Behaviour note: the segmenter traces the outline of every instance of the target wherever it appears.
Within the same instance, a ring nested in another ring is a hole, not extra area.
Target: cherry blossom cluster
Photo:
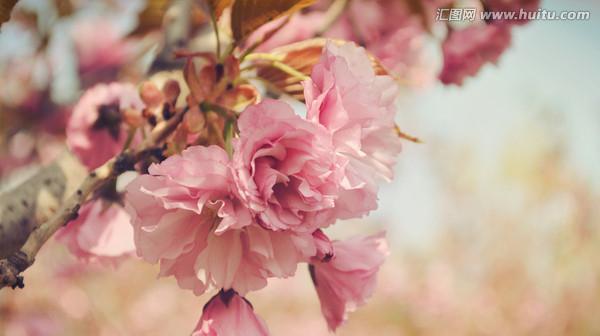
[[[453,84],[462,85],[467,78],[475,76],[485,64],[496,63],[511,43],[512,29],[515,25],[527,24],[527,20],[497,20],[488,22],[476,21],[457,27],[444,22],[435,22],[436,11],[441,8],[449,9],[459,5],[486,11],[519,11],[534,12],[539,8],[540,0],[472,0],[468,1],[436,0],[411,1],[407,0],[349,0],[340,18],[327,27],[328,14],[326,10],[329,0],[322,0],[302,14],[292,17],[287,25],[261,46],[261,50],[269,50],[296,41],[307,39],[318,32],[327,37],[353,41],[364,46],[378,58],[395,77],[405,84],[411,86],[424,86],[438,80],[445,84]],[[253,35],[258,38],[280,23],[276,21],[265,26]],[[320,32],[324,27],[328,29]]]
[[[233,335],[238,330],[249,330],[248,334],[265,335],[267,330],[243,295],[266,286],[269,278],[285,278],[294,275],[299,263],[309,264],[323,313],[331,330],[335,330],[346,318],[346,314],[365,302],[373,292],[377,272],[387,252],[383,233],[344,241],[331,240],[323,231],[338,220],[362,217],[377,207],[378,183],[393,178],[393,166],[401,147],[394,121],[397,86],[391,77],[376,75],[365,49],[352,45],[329,42],[309,78],[304,82],[306,117],[298,115],[291,106],[281,100],[265,99],[244,109],[235,120],[236,136],[231,138],[231,150],[213,143],[186,146],[183,151],[151,164],[127,186],[124,200],[111,198],[115,193],[103,193],[97,200],[87,203],[76,220],[57,235],[76,255],[85,260],[93,259],[113,263],[135,251],[140,258],[152,263],[160,263],[160,276],[174,276],[181,288],[192,290],[197,296],[214,289],[219,292],[206,306],[195,334],[204,335]],[[171,105],[165,102],[169,85],[160,90],[148,84],[142,86],[142,96],[130,85],[114,83],[93,87],[79,101],[68,124],[67,134],[70,147],[90,169],[118,153],[128,143],[133,146],[142,132],[127,132],[134,120],[157,114],[150,111],[152,106],[160,106],[160,115]]]
[[[264,288],[270,279],[293,277],[301,263],[307,265],[329,329],[335,331],[347,318],[347,314],[366,302],[374,290],[378,271],[388,253],[384,233],[344,240],[331,239],[325,231],[337,221],[364,217],[377,208],[379,184],[391,181],[402,138],[411,139],[395,125],[398,84],[421,85],[437,80],[447,84],[462,84],[465,78],[475,75],[484,64],[496,61],[509,44],[513,25],[525,22],[476,22],[466,27],[456,27],[433,21],[437,8],[459,5],[453,0],[418,0],[286,1],[288,8],[278,2],[220,1],[190,1],[190,14],[180,7],[170,14],[156,2],[137,1],[51,2],[22,1],[13,12],[11,20],[1,27],[0,45],[6,46],[21,38],[18,48],[1,48],[0,71],[10,84],[0,96],[0,104],[17,130],[9,147],[34,147],[19,133],[31,116],[51,123],[71,151],[90,172],[110,162],[111,175],[89,194],[81,192],[73,214],[55,236],[80,260],[114,266],[133,256],[160,265],[160,276],[175,278],[179,286],[196,294],[215,293],[205,306],[193,335],[268,335],[267,325],[255,314],[246,294]],[[537,9],[538,0],[472,1],[481,10]],[[216,45],[199,50],[189,37],[203,29],[215,35]],[[24,160],[4,160],[4,149],[0,145],[0,175],[27,161],[30,150],[22,155]],[[180,15],[189,15],[189,27],[168,30],[161,25]],[[264,98],[265,90],[271,98],[283,93],[304,103],[294,107],[282,99]],[[171,32],[185,31],[173,50],[167,48]],[[437,66],[427,51],[431,47],[441,49],[442,59]],[[266,13],[239,14],[256,5]],[[176,119],[168,132],[155,132]],[[309,4],[314,4],[300,13],[292,14]],[[163,15],[154,21],[154,10]]]

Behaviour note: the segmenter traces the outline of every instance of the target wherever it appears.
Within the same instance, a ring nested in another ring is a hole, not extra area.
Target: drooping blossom
[[[85,204],[80,210],[77,218],[57,232],[56,239],[67,246],[71,253],[81,260],[87,262],[97,261],[103,264],[114,264],[126,257],[133,255],[135,248],[133,237],[133,230],[130,224],[130,217],[120,205],[102,200],[95,200]]]
[[[511,34],[509,26],[485,24],[475,24],[459,30],[454,30],[450,32],[448,37],[443,43],[444,65],[439,77],[442,82],[446,84],[455,84],[462,85],[465,79],[478,73],[481,67],[488,63],[496,63],[501,55],[509,46],[511,42]]]
[[[331,136],[323,126],[306,120],[295,114],[291,107],[282,101],[266,100],[246,109],[238,120],[240,135],[234,142],[234,163],[235,179],[242,199],[264,227],[275,230],[291,230],[310,233],[319,227],[323,227],[332,223],[334,219],[330,210],[335,206],[340,179],[340,168],[333,151]]]
[[[251,336],[265,336],[269,335],[267,327],[264,321],[254,313],[252,305],[244,298],[239,295],[233,290],[221,291],[217,294],[205,305],[201,318],[191,336],[236,336],[240,335]]]
[[[174,275],[182,288],[193,290],[199,296],[209,287],[231,289],[241,294],[264,287],[268,277],[286,277],[294,274],[298,263],[307,260],[317,253],[311,233],[276,232],[264,229],[254,222],[250,212],[237,197],[228,155],[223,149],[215,146],[206,147],[196,146],[184,150],[181,154],[172,156],[161,163],[152,165],[149,169],[150,175],[142,175],[127,186],[126,207],[131,215],[137,252],[140,257],[152,263],[160,262],[162,276]]]
[[[336,203],[337,217],[342,218],[358,217],[376,208],[378,177],[390,181],[393,176],[393,166],[401,147],[395,128],[395,99],[397,95],[397,87],[392,78],[388,76],[380,76],[375,74],[370,61],[364,49],[351,43],[340,45],[329,42],[324,49],[320,62],[314,66],[310,80],[304,81],[304,91],[306,102],[308,119],[325,127],[332,134],[334,151],[341,161],[346,161],[343,179]]]
[[[140,114],[144,106],[135,87],[130,84],[112,83],[110,84],[99,84],[85,92],[74,108],[68,123],[66,133],[68,146],[89,169],[94,169],[121,151],[127,139],[128,131],[125,120],[129,114]],[[138,136],[133,140],[139,140]]]
[[[138,52],[136,44],[131,41],[124,38],[124,34],[118,30],[110,20],[103,18],[96,18],[92,20],[82,20],[72,27],[71,34],[77,57],[78,72],[85,87],[86,81],[96,82],[116,78],[119,70],[125,64],[132,61]]]
[[[333,247],[335,255],[331,260],[326,261],[314,260],[310,267],[312,279],[321,303],[321,309],[330,330],[335,331],[346,319],[348,313],[353,311],[359,306],[365,304],[368,298],[372,295],[376,285],[376,275],[388,252],[384,232],[372,236],[355,238],[344,241],[333,241]]]

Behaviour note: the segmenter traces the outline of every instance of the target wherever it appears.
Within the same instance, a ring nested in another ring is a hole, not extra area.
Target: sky
[[[422,138],[425,143],[420,145],[406,144],[396,169],[396,179],[380,192],[380,208],[372,214],[372,220],[384,223],[395,239],[418,246],[428,244],[443,221],[442,205],[445,195],[441,187],[444,167],[454,169],[461,164],[461,158],[453,154],[435,153],[440,148],[459,148],[466,144],[475,151],[479,166],[493,170],[501,150],[509,143],[519,143],[519,139],[514,139],[516,129],[538,122],[549,125],[553,134],[560,135],[568,164],[585,180],[600,191],[600,68],[600,8],[600,4],[595,0],[557,1],[543,1],[542,8],[552,10],[591,10],[590,21],[537,21],[514,30],[512,47],[503,55],[497,66],[488,65],[474,78],[467,81],[463,87],[448,87],[437,85],[420,93],[408,102],[403,102],[397,119],[403,130]]]

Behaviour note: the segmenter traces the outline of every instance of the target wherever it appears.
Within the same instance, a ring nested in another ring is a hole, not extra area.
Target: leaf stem
[[[221,47],[220,34],[217,20],[214,11],[211,10],[211,22],[215,33],[216,41],[216,55],[218,59],[220,59],[221,53]]]
[[[270,63],[274,67],[286,73],[287,74],[300,80],[305,80],[309,78],[307,75],[292,67],[282,62],[282,57],[276,55],[265,53],[255,53],[249,54],[246,58],[249,60],[262,61],[266,61]]]

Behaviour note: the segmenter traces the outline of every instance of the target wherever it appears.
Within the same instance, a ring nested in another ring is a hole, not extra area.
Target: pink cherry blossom
[[[234,144],[234,156],[235,180],[244,203],[255,215],[260,224],[269,229],[278,230],[290,229],[299,232],[313,232],[316,228],[330,225],[335,219],[330,211],[335,205],[340,179],[340,167],[335,155],[330,135],[323,126],[306,120],[295,114],[289,105],[280,101],[267,100],[246,109],[238,120],[240,135]]]
[[[135,45],[133,41],[125,39],[125,35],[111,20],[100,17],[75,22],[70,32],[74,45],[77,56],[78,66],[78,71],[83,81],[89,80],[97,82],[103,80],[102,76],[109,79],[116,78],[116,74],[124,64],[133,60],[139,47]]]
[[[384,66],[405,83],[418,86],[426,85],[434,80],[436,75],[434,62],[427,52],[427,31],[422,23],[422,18],[414,15],[404,2],[391,0],[355,0],[350,3],[345,11],[335,23],[324,32],[323,36],[331,38],[348,40],[363,45],[381,61]],[[295,14],[290,18],[288,23],[264,43],[260,45],[259,50],[267,51],[280,46],[314,37],[326,23],[327,18],[325,12],[316,9],[304,14]],[[286,18],[282,18],[264,25],[252,35],[248,45],[258,40],[268,32],[279,26]],[[434,5],[426,3],[427,9]]]
[[[333,248],[336,255],[329,261],[322,262],[315,259],[311,266],[311,275],[321,304],[321,308],[330,330],[335,331],[346,319],[348,313],[353,311],[359,306],[365,304],[367,299],[372,295],[376,285],[376,275],[388,252],[383,232],[372,236],[360,238],[355,238],[344,241],[333,241]]]
[[[485,6],[486,10],[490,11],[499,12],[515,12],[518,17],[521,13],[521,9],[524,13],[531,13],[537,11],[540,5],[540,0],[485,0]],[[510,25],[515,24],[519,25],[526,24],[529,20],[528,15],[526,18],[515,20],[494,20],[492,24],[506,24]]]
[[[95,169],[122,150],[127,137],[127,128],[122,121],[124,112],[129,109],[141,112],[144,106],[135,87],[130,84],[112,83],[110,84],[99,84],[86,91],[74,108],[68,123],[66,132],[68,146],[89,169]]]
[[[488,63],[495,63],[510,44],[511,40],[510,28],[508,26],[485,24],[476,24],[466,28],[449,32],[449,37],[443,42],[444,65],[439,79],[446,84],[456,84],[461,85],[467,77],[473,76],[478,73],[481,67]]]
[[[57,232],[56,240],[66,245],[72,254],[85,262],[96,261],[105,264],[114,264],[126,257],[132,255],[135,250],[133,238],[133,230],[130,224],[129,216],[120,205],[99,200],[95,200],[84,205],[79,212],[79,217]]]
[[[447,6],[451,0],[421,0],[422,10],[421,14],[416,13],[405,1],[387,0],[356,0],[351,3],[346,13],[325,36],[350,40],[362,45],[380,61],[392,75],[403,84],[419,87],[427,86],[435,81],[439,66],[436,55],[432,47],[435,43],[435,39],[429,34],[431,27],[440,23],[433,21],[437,8]]]
[[[204,307],[202,316],[191,336],[236,336],[240,335],[249,336],[265,336],[269,335],[267,327],[264,321],[254,313],[252,305],[247,300],[231,290],[227,291],[222,291],[215,295]]]
[[[174,276],[182,288],[193,290],[199,296],[209,287],[233,289],[242,294],[265,287],[268,277],[286,277],[294,274],[298,263],[307,260],[317,253],[311,233],[275,232],[264,229],[254,222],[249,210],[242,204],[236,195],[228,154],[221,148],[214,146],[209,147],[195,146],[187,149],[180,155],[171,156],[160,164],[152,165],[149,170],[151,175],[141,175],[127,186],[126,207],[131,215],[137,252],[140,257],[152,263],[160,262],[162,276]]]
[[[324,20],[324,13],[316,11],[305,14],[297,14],[291,16],[285,26],[259,46],[258,51],[269,51],[276,47],[295,42],[312,38],[317,32]],[[262,26],[255,32],[251,35],[247,43],[249,45],[263,38],[274,29],[280,26],[287,17],[270,22]]]
[[[308,119],[322,125],[329,131],[333,138],[334,151],[341,162],[346,161],[345,171],[336,205],[337,216],[341,218],[350,218],[363,215],[376,208],[377,190],[377,178],[388,180],[393,179],[393,166],[401,148],[400,141],[395,130],[395,100],[398,88],[391,77],[375,75],[370,61],[364,49],[351,43],[340,45],[329,42],[324,49],[320,62],[314,66],[310,80],[304,81],[304,91],[306,102]]]

